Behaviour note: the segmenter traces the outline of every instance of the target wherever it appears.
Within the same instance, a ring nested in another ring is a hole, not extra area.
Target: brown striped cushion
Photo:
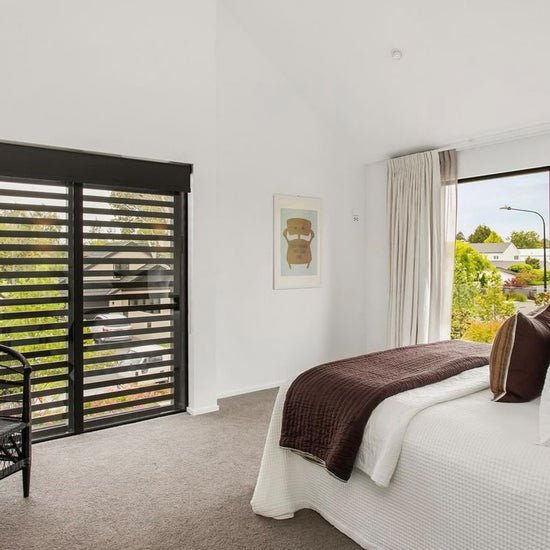
[[[523,402],[532,400],[541,393],[546,373],[550,360],[550,305],[542,310],[530,315],[525,315],[520,312],[506,320],[496,334],[490,356],[490,383],[495,401],[510,402]]]

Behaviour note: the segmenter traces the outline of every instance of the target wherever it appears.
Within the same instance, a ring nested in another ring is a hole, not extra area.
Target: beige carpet
[[[276,394],[274,389],[220,400],[220,412],[197,417],[181,414],[37,444],[33,446],[34,457],[30,498],[22,499],[20,472],[0,481],[0,549],[22,550],[137,549],[176,549],[195,550],[218,549],[298,550],[307,549],[355,549],[360,548],[312,511],[300,510],[292,520],[279,521],[255,516],[249,505],[257,474],[271,410]]]

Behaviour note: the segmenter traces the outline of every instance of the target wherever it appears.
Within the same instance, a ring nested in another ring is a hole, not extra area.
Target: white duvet
[[[398,462],[404,436],[410,421],[419,412],[427,407],[471,394],[486,389],[489,385],[489,366],[485,366],[468,370],[440,382],[403,392],[386,399],[376,407],[370,417],[365,430],[362,443],[355,462],[355,467],[363,471],[377,484],[384,487],[388,486]]]
[[[254,512],[267,517],[290,518],[298,510],[305,508],[316,510],[329,522],[364,548],[377,550],[550,550],[550,448],[538,444],[539,399],[526,403],[496,403],[487,387],[487,367],[482,367],[429,387],[400,394],[384,401],[374,412],[366,429],[362,446],[350,479],[346,484],[332,476],[321,466],[279,446],[281,422],[286,389],[281,388],[274,407],[258,478],[251,504]]]
[[[370,417],[366,427],[361,445],[356,458],[355,467],[365,473],[378,485],[387,487],[396,468],[401,450],[403,439],[410,421],[420,411],[430,406],[461,397],[486,389],[489,385],[489,366],[485,366],[468,370],[440,382],[402,392],[386,399],[376,407]],[[292,381],[281,386],[275,407],[282,408],[287,391]]]

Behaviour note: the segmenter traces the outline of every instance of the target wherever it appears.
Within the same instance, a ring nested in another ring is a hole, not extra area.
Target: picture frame
[[[322,222],[321,199],[301,196],[274,194],[274,272],[273,285],[274,289],[291,289],[321,287],[321,236]]]

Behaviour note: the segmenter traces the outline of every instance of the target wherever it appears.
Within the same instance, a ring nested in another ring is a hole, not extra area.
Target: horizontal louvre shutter
[[[98,420],[116,422],[120,416],[146,411],[167,410],[174,407],[174,311],[176,304],[174,297],[174,195],[126,191],[113,191],[97,187],[84,186],[83,219],[84,357],[84,427],[93,427]]]
[[[0,197],[0,342],[24,354],[33,367],[32,388],[33,423],[35,430],[54,427],[66,426],[68,417],[68,366],[67,362],[68,322],[68,188],[61,184],[11,181],[1,183]]]

